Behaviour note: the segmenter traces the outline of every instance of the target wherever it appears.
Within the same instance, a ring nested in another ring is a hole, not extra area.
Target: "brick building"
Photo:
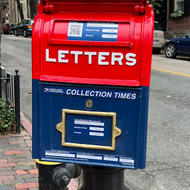
[[[190,33],[190,0],[167,0],[167,31],[168,37],[177,37],[182,36],[187,33]]]

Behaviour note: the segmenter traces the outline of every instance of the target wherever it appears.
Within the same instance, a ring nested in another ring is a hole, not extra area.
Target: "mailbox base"
[[[39,190],[67,190],[67,188],[65,187],[58,187],[54,184],[52,178],[53,174],[53,170],[58,166],[51,165],[47,165],[37,164],[38,169],[39,173],[38,181],[39,183]]]
[[[84,166],[80,166],[83,170],[83,184],[80,190],[121,190],[129,190],[124,184],[124,169],[103,167]]]

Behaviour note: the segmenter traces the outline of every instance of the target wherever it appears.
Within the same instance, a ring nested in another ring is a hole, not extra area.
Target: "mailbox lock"
[[[91,107],[92,109],[93,103],[94,102],[90,99],[89,99],[85,102],[85,106],[90,109]]]

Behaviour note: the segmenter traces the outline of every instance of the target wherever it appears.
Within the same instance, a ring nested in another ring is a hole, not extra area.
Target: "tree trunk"
[[[3,10],[3,0],[0,0],[0,67],[1,65],[1,36],[2,24]]]
[[[14,5],[16,5],[16,1],[14,0],[9,0],[8,7],[9,13],[8,14],[9,20],[9,24],[16,24],[18,19],[17,18],[16,13],[17,7]]]
[[[35,16],[37,12],[37,0],[29,0],[30,10],[30,16],[31,18],[35,18]]]
[[[20,0],[16,0],[17,4],[17,6],[20,16],[21,20],[25,19],[24,18],[23,10],[21,5]]]

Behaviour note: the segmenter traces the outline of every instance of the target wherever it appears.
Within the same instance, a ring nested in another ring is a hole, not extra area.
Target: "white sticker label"
[[[104,137],[104,133],[92,132],[90,132],[89,135],[92,136],[97,136]]]
[[[109,38],[116,39],[117,39],[117,35],[107,34],[102,34],[102,38],[108,38],[111,39]]]
[[[93,131],[102,131],[103,133],[104,129],[105,128],[94,127],[90,127],[90,130]]]
[[[79,23],[71,22],[69,23],[68,36],[73,37],[82,37],[83,25],[83,23]]]
[[[102,156],[98,156],[88,155],[77,154],[77,158],[88,159],[98,160],[102,160]]]
[[[87,23],[87,27],[99,27],[104,28],[102,27],[111,28],[118,28],[118,24],[110,23]]]
[[[133,164],[134,164],[134,160],[126,158],[120,158],[120,162],[128,163]]]
[[[111,161],[118,162],[118,158],[110,157],[104,156],[104,160],[107,161]]]
[[[118,29],[103,29],[102,32],[105,33],[118,33]]]
[[[56,152],[52,152],[46,151],[45,154],[47,156],[51,156],[64,157],[75,158],[75,154],[63,153]]]
[[[74,124],[85,125],[98,126],[104,126],[104,123],[99,121],[86,120],[80,119],[75,119],[74,122]]]

